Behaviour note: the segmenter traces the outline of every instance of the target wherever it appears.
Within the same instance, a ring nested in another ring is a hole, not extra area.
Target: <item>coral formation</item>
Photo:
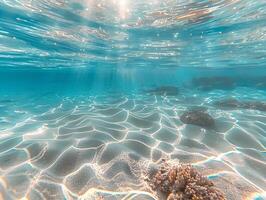
[[[164,196],[164,199],[171,200],[225,200],[224,194],[215,188],[213,183],[201,174],[193,167],[190,165],[181,164],[177,165],[172,165],[168,164],[164,159],[162,164],[158,170],[154,173],[149,175],[147,179],[148,183],[152,190],[157,192],[159,196]]]
[[[205,128],[213,128],[215,126],[215,122],[213,118],[206,112],[199,110],[190,110],[192,111],[187,111],[180,116],[180,119],[183,123],[187,124],[191,124],[199,126]]]

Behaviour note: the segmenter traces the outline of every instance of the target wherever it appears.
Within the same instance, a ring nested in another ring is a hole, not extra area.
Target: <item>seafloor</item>
[[[70,199],[96,199],[100,197],[107,199],[156,199],[155,195],[148,189],[144,175],[150,164],[156,164],[163,158],[171,162],[190,163],[211,180],[226,195],[227,199],[264,199],[263,194],[266,189],[265,163],[266,129],[266,102],[261,100],[266,96],[265,91],[249,88],[239,88],[228,91],[216,90],[209,90],[199,94],[194,91],[167,86],[159,86],[134,95],[110,94],[94,96],[63,96],[46,93],[38,96],[8,95],[2,97],[0,101],[1,122],[0,167],[1,177],[0,181],[1,199],[30,199],[34,200],[43,199],[51,200]]]

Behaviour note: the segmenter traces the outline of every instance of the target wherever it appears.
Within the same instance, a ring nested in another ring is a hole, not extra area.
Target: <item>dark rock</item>
[[[248,109],[263,111],[266,111],[266,102],[253,101],[249,101],[249,102],[244,103],[243,108]]]
[[[188,111],[181,115],[180,119],[183,123],[187,124],[191,124],[206,128],[213,128],[215,124],[215,122],[213,118],[207,113],[203,111],[197,110],[191,110],[193,111]]]
[[[217,77],[208,77],[194,78],[192,81],[193,86],[201,90],[207,90],[205,91],[217,89],[230,90],[235,88],[235,82],[232,78],[228,77],[219,76]]]
[[[231,109],[248,109],[253,110],[266,111],[266,102],[254,101],[245,101],[241,102],[235,99],[225,99],[223,100],[214,102],[214,105],[220,107],[220,108]]]
[[[179,90],[178,87],[172,86],[160,86],[162,87],[153,88],[155,89],[147,90],[146,92],[151,94],[158,95],[174,96],[179,94]]]
[[[14,101],[7,99],[3,99],[5,100],[0,100],[0,103],[12,103]]]
[[[215,105],[219,107],[224,108],[234,109],[243,107],[243,104],[238,101],[237,99],[231,98],[230,99],[226,99],[219,101],[214,102],[214,106]]]

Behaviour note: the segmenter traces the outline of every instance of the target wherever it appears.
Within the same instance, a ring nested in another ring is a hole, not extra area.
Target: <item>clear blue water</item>
[[[132,0],[35,0],[0,0],[0,200],[25,199],[39,200],[82,199],[97,199],[98,194],[107,199],[156,199],[143,180],[143,172],[150,164],[159,162],[162,157],[174,162],[191,163],[211,179],[225,194],[228,199],[265,199],[266,181],[266,2],[258,0],[197,0],[169,0],[165,1],[153,0],[146,1]],[[181,117],[189,111],[197,114],[197,120],[187,121]],[[207,114],[213,123],[205,119]]]

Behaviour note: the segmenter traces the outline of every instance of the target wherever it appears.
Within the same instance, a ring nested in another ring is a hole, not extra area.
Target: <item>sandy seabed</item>
[[[45,199],[49,200],[72,199],[128,199],[158,199],[153,191],[149,189],[144,175],[150,165],[159,164],[162,157],[170,162],[190,164],[207,177],[224,193],[227,199],[265,199],[266,182],[266,165],[265,148],[266,112],[256,107],[245,108],[219,107],[217,102],[228,97],[211,92],[205,96],[185,95],[161,95],[151,94],[128,96],[121,95],[96,97],[59,97],[55,98],[49,95],[36,98],[7,98],[0,100],[0,108],[3,115],[1,119],[0,166],[0,199]],[[196,115],[187,121],[181,120],[182,114],[196,111]]]

